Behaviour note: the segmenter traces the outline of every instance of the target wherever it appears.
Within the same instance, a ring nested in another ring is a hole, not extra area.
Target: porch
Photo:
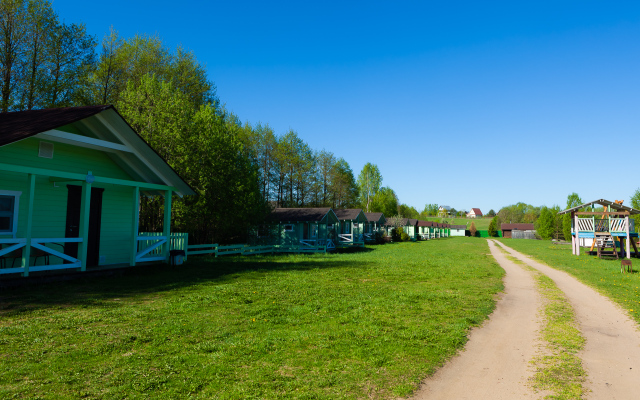
[[[84,174],[0,163],[2,174],[0,181],[0,198],[3,202],[4,230],[0,232],[0,277],[15,275],[27,277],[32,273],[48,271],[65,270],[85,271],[109,266],[134,266],[138,263],[168,261],[170,234],[171,199],[174,187],[95,175],[90,171]],[[139,234],[139,200],[142,191],[165,196],[164,231],[150,239]]]

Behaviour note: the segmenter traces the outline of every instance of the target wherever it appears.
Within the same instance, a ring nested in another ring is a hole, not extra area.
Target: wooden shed
[[[526,231],[531,232],[535,231],[534,224],[530,223],[502,223],[501,226],[502,236],[505,238],[512,238],[513,235],[513,231]]]
[[[451,225],[450,228],[450,235],[453,237],[458,236],[460,236],[464,237],[465,235],[466,225]]]
[[[195,192],[178,175],[126,122],[112,106],[90,106],[2,113],[0,119],[0,274],[21,274],[26,277],[33,272],[68,269],[84,270],[99,265],[135,265],[140,262],[168,260],[172,195],[191,195]],[[165,196],[164,230],[152,238],[141,237],[139,231],[139,202],[141,194]]]

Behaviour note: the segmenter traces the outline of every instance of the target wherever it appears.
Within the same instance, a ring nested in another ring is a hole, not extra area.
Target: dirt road
[[[614,303],[569,275],[534,261],[528,257],[495,241],[489,240],[491,253],[506,271],[504,292],[490,318],[483,326],[472,331],[465,349],[456,357],[431,377],[424,381],[414,399],[542,399],[543,394],[533,392],[527,380],[534,374],[530,362],[537,348],[540,323],[537,312],[541,302],[531,275],[518,265],[507,259],[497,246],[502,246],[514,257],[553,279],[559,289],[563,291],[574,309],[582,334],[586,340],[584,351],[580,355],[587,374],[587,399],[600,399],[625,400],[640,399],[640,332],[637,325]]]

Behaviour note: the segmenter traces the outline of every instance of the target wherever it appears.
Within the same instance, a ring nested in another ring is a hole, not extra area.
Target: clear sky
[[[378,165],[385,185],[394,189],[402,202],[421,210],[427,202],[463,209],[478,207],[484,212],[521,201],[535,205],[565,205],[567,194],[576,191],[585,202],[600,198],[629,200],[640,184],[638,157],[640,89],[640,1],[521,1],[321,2],[113,0],[106,3],[83,0],[54,0],[53,6],[66,22],[85,22],[89,32],[101,40],[111,25],[124,37],[140,34],[157,34],[168,46],[184,45],[206,66],[222,102],[243,121],[268,123],[279,135],[293,128],[314,150],[323,148],[349,161],[356,177],[367,161]]]

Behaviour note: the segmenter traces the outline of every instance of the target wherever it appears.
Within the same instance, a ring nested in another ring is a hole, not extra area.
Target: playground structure
[[[639,210],[628,207],[622,205],[622,201],[611,202],[604,199],[600,199],[559,212],[565,214],[570,213],[572,221],[572,251],[574,255],[580,255],[580,239],[591,239],[591,252],[596,248],[598,257],[602,256],[605,249],[612,248],[614,257],[619,258],[617,247],[619,246],[621,251],[627,258],[631,257],[631,246],[633,246],[636,257],[640,256],[634,239],[639,237],[635,230],[634,220],[630,219],[630,215],[640,214]],[[594,211],[595,205],[603,206],[603,211]],[[590,207],[592,211],[579,211]]]

